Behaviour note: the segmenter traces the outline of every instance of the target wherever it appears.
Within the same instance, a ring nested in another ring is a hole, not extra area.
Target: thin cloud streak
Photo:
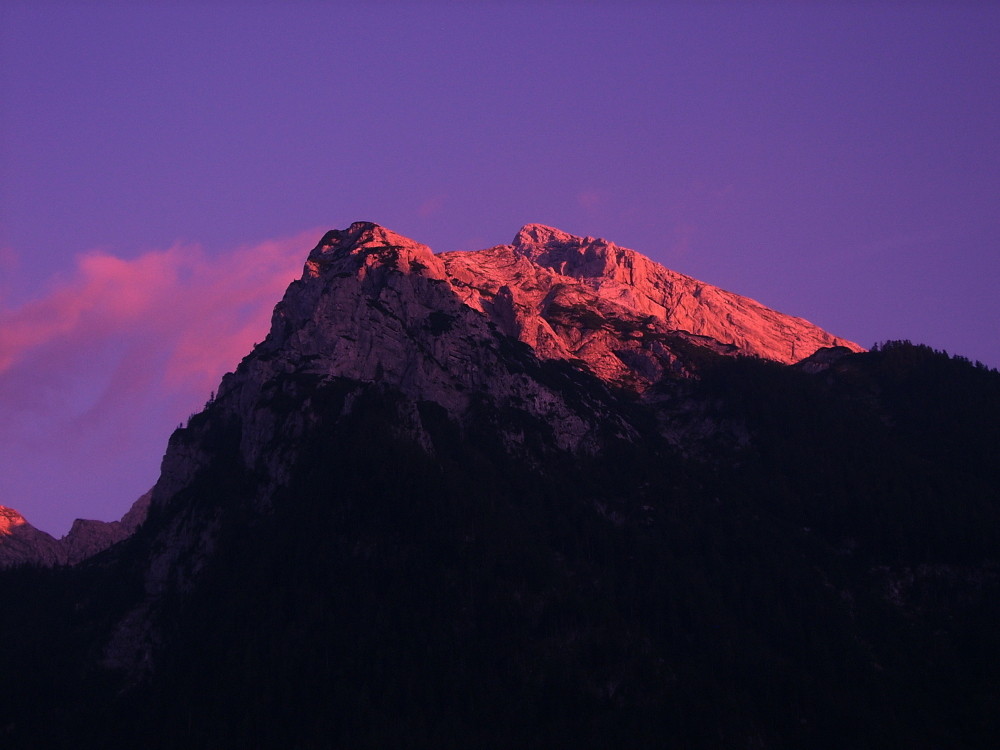
[[[219,375],[233,365],[233,353],[245,354],[253,332],[265,332],[271,309],[289,282],[297,276],[310,241],[320,235],[316,229],[286,239],[269,241],[208,258],[197,246],[175,246],[167,250],[147,252],[134,259],[127,260],[99,251],[79,255],[75,274],[42,296],[13,309],[0,310],[0,377],[8,373],[26,359],[49,349],[92,347],[97,342],[122,337],[152,341],[160,354],[167,354],[166,383],[176,386]]]

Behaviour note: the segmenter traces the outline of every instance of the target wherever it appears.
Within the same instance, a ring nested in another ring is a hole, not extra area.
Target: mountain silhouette
[[[145,521],[126,539],[73,565],[23,565],[0,572],[0,696],[7,711],[0,727],[4,747],[296,748],[473,747],[882,748],[990,747],[998,734],[1000,657],[1000,373],[911,342],[887,342],[870,351],[750,300],[667,270],[634,251],[538,225],[524,226],[511,244],[477,252],[441,254],[372,223],[326,233],[275,310],[269,335],[223,381],[211,402],[171,436]]]

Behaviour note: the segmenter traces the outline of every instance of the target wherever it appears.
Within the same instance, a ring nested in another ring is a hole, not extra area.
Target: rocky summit
[[[778,313],[754,301],[666,269],[641,254],[602,239],[577,237],[537,223],[521,227],[512,243],[478,251],[435,254],[429,248],[373,223],[357,222],[345,230],[330,230],[308,257],[302,278],[293,283],[276,309],[270,335],[221,386],[220,395],[235,391],[252,395],[278,374],[287,371],[389,384],[414,398],[425,399],[459,412],[482,393],[526,405],[529,412],[554,422],[560,447],[574,447],[586,441],[594,426],[566,405],[559,395],[503,365],[510,337],[527,345],[539,360],[562,360],[612,386],[641,393],[664,379],[695,376],[703,353],[752,356],[792,364],[828,347],[861,352],[859,345],[834,336],[802,319]],[[77,520],[66,538],[57,541],[21,519],[15,532],[0,534],[0,567],[23,563],[72,564],[101,551],[130,534],[145,515],[146,497],[119,522]]]
[[[672,368],[684,370],[676,353],[670,352],[669,334],[694,337],[690,339],[705,347],[732,347],[731,351],[785,363],[797,362],[824,347],[843,346],[859,352],[860,346],[834,336],[801,319],[776,312],[754,301],[672,271],[636,252],[601,239],[576,237],[546,226],[531,223],[520,230],[511,244],[477,252],[455,252],[441,255],[451,283],[465,303],[488,314],[504,332],[530,344],[541,356],[583,360],[592,371],[613,383],[619,380],[647,383]]]
[[[480,339],[499,333],[523,341],[542,359],[563,359],[582,366],[609,383],[643,389],[666,374],[690,374],[693,365],[682,352],[692,346],[792,363],[810,356],[820,348],[842,346],[858,352],[862,347],[830,334],[801,319],[775,312],[748,298],[722,290],[667,269],[636,252],[601,239],[576,237],[538,224],[524,226],[511,243],[476,252],[453,252],[434,255],[429,248],[372,223],[356,223],[345,231],[330,231],[309,257],[303,278],[289,289],[277,312],[268,351],[286,346],[291,335],[310,344],[326,341],[330,351],[309,353],[330,362],[330,368],[349,376],[394,378],[393,371],[402,368],[410,379],[419,377],[411,361],[390,361],[394,354],[402,354],[399,343],[376,338],[380,330],[398,328],[398,321],[424,322],[424,337],[445,335],[434,349],[444,370],[456,377],[470,376],[478,363],[470,362],[457,373],[446,359],[461,350],[447,333],[454,327]],[[356,304],[361,294],[369,301],[360,310]],[[410,339],[421,333],[412,329],[405,331]],[[473,378],[466,386],[481,387]],[[373,333],[359,337],[361,328]]]
[[[99,541],[106,528],[79,522],[66,542],[40,534],[12,510],[0,512],[0,543],[20,563],[0,575],[0,706],[0,745],[6,748],[760,747],[767,748],[992,747],[1000,731],[996,701],[1000,676],[1000,372],[906,341],[890,341],[866,351],[811,324],[669,270],[612,242],[527,224],[508,246],[440,254],[375,224],[359,222],[324,235],[274,310],[270,332],[222,381],[213,400],[170,436],[157,482],[145,502],[114,529],[116,544]]]

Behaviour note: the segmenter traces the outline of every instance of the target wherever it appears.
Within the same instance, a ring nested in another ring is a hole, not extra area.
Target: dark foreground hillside
[[[193,748],[589,747],[774,748],[993,747],[1000,724],[1000,373],[906,342],[847,356],[819,374],[753,359],[705,361],[700,381],[664,382],[658,397],[640,401],[551,362],[535,375],[628,418],[642,433],[630,441],[610,435],[598,455],[582,459],[552,448],[549,424],[487,402],[460,427],[434,402],[416,404],[434,447],[430,453],[399,430],[404,398],[386,387],[290,374],[269,393],[289,415],[307,407],[317,418],[297,442],[289,483],[266,511],[242,503],[261,480],[239,462],[240,421],[213,405],[172,438],[205,447],[212,459],[173,507],[194,516],[208,507],[221,532],[192,586],[166,595],[156,611],[158,640],[153,669],[125,672],[102,668],[111,631],[142,596],[143,578],[168,519],[155,512],[134,538],[77,568],[11,570],[0,575],[0,747]],[[662,423],[694,413],[706,427],[687,443],[665,438]],[[498,437],[515,429],[524,439],[515,451]]]

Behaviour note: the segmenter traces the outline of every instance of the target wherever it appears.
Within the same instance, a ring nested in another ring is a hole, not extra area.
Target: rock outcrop
[[[467,341],[496,342],[496,332],[527,344],[538,358],[567,360],[612,384],[640,390],[667,375],[692,375],[696,367],[685,353],[693,347],[724,354],[744,354],[792,364],[823,348],[838,346],[860,352],[861,346],[837,337],[800,318],[784,315],[751,300],[668,270],[640,254],[601,239],[581,238],[538,224],[523,226],[511,244],[474,252],[433,253],[429,248],[372,223],[358,222],[345,231],[330,231],[310,254],[302,278],[292,284],[275,311],[270,336],[244,363],[244,370],[222,385],[224,392],[250,375],[260,383],[294,363],[309,362],[310,371],[368,382],[387,382],[410,394],[460,410],[471,392],[485,391],[515,395],[518,385],[497,380],[495,347],[469,348]]]

